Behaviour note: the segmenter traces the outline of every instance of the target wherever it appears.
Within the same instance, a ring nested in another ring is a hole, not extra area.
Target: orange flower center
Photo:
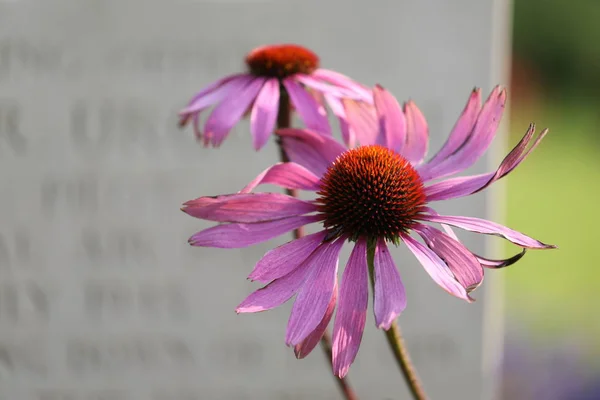
[[[400,155],[385,147],[376,145],[351,149],[339,156],[326,172],[321,181],[321,187],[316,201],[320,211],[324,216],[324,226],[330,230],[329,238],[347,234],[352,241],[359,238],[372,239],[384,238],[397,244],[400,233],[407,233],[411,228],[416,218],[423,211],[426,201],[423,184],[419,175],[410,163]]]
[[[280,45],[272,45],[259,47],[251,51],[246,57],[246,63],[251,73],[255,75],[260,76],[283,78],[297,73],[310,74],[319,67],[319,59],[317,55],[311,51],[301,46],[289,44],[284,44]]]

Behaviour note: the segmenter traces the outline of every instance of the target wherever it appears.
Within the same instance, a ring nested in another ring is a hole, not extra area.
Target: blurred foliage
[[[561,97],[545,97],[534,109],[518,102],[512,107],[511,132],[516,136],[522,135],[528,123],[533,120],[539,128],[550,127],[550,133],[528,159],[507,178],[508,203],[507,225],[545,242],[559,245],[558,250],[531,251],[517,264],[506,270],[508,310],[512,320],[533,329],[547,338],[580,340],[590,346],[590,354],[600,354],[600,315],[598,311],[600,272],[596,258],[597,232],[600,222],[600,214],[597,210],[600,193],[600,162],[595,135],[585,135],[597,125],[597,108],[591,104],[568,103]],[[513,245],[506,253],[516,252]],[[513,136],[511,144],[518,139]]]
[[[594,95],[600,91],[600,22],[600,1],[596,0],[514,0],[514,25],[513,48],[517,59],[526,60],[528,65],[533,68],[546,88],[552,87],[552,91],[558,90],[565,96],[589,97]]]

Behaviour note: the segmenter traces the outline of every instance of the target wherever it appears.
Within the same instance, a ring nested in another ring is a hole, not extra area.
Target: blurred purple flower
[[[479,233],[501,236],[524,249],[542,249],[555,248],[499,224],[474,217],[442,216],[427,206],[432,202],[457,198],[479,192],[517,167],[538,144],[547,131],[542,132],[535,141],[533,125],[493,173],[439,180],[468,168],[485,152],[495,135],[505,104],[506,92],[497,86],[481,108],[479,90],[474,90],[463,112],[442,149],[429,162],[423,162],[428,148],[428,130],[426,120],[412,101],[402,109],[394,97],[381,87],[376,87],[373,92],[380,130],[371,143],[349,150],[333,139],[307,130],[285,129],[278,131],[291,162],[274,164],[238,193],[213,197],[202,197],[186,202],[182,210],[194,217],[222,223],[192,235],[190,245],[223,248],[240,248],[266,241],[307,224],[320,223],[324,228],[313,234],[291,241],[268,252],[257,264],[248,278],[269,284],[250,295],[235,310],[240,313],[265,311],[277,307],[297,294],[287,327],[286,344],[295,346],[297,357],[305,357],[318,342],[338,305],[333,332],[333,368],[336,375],[345,376],[358,351],[366,319],[368,296],[368,246],[374,250],[374,314],[377,327],[387,330],[406,305],[405,288],[386,244],[404,242],[417,258],[434,281],[450,294],[471,302],[470,292],[480,285],[484,277],[483,267],[498,268],[512,264],[522,257],[525,251],[505,260],[491,260],[475,255],[460,243],[448,225]],[[300,189],[317,192],[316,201],[306,201],[278,193],[251,193],[259,184],[274,184],[287,189]],[[337,268],[340,250],[347,240],[355,243],[342,278],[338,300]],[[445,228],[445,233],[425,223],[439,223]],[[424,244],[409,235],[412,231],[421,237]]]
[[[180,112],[180,126],[186,126],[191,120],[197,138],[202,140],[205,146],[211,145],[217,147],[222,143],[232,128],[246,113],[250,112],[250,128],[253,139],[253,147],[258,150],[263,147],[274,130],[279,110],[280,96],[288,96],[292,106],[308,128],[329,136],[331,132],[324,103],[328,104],[335,116],[339,118],[343,139],[349,146],[354,146],[355,134],[347,124],[343,99],[352,99],[361,102],[373,103],[370,90],[339,73],[330,70],[319,68],[319,58],[312,51],[297,45],[283,44],[258,47],[245,56],[248,72],[227,76],[209,85],[194,96],[190,101],[187,107]],[[200,113],[213,105],[215,106],[205,123],[203,129],[200,128]]]

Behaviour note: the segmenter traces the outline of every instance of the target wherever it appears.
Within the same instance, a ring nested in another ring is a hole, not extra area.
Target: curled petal
[[[458,281],[469,293],[478,287],[483,280],[484,275],[482,266],[472,253],[462,244],[439,230],[427,225],[417,224],[413,228],[423,239],[429,248],[440,258],[446,263]]]
[[[301,359],[307,356],[314,349],[321,339],[329,324],[336,306],[338,293],[337,286],[337,277],[335,279],[334,289],[329,304],[321,321],[313,331],[302,341],[294,347],[294,351],[297,358]]]
[[[249,279],[264,282],[279,278],[289,273],[302,264],[323,241],[327,231],[320,231],[291,241],[267,252],[263,258],[257,263],[254,269],[248,277]]]
[[[332,137],[324,136],[309,130],[287,128],[278,130],[277,134],[281,136],[284,150],[291,161],[300,164],[315,174],[316,176],[321,177],[334,160],[347,149]]]
[[[190,245],[204,247],[229,248],[242,248],[266,241],[303,226],[321,220],[322,216],[301,216],[291,217],[273,221],[263,222],[248,224],[235,223],[218,225],[199,232],[192,236],[188,241]]]
[[[275,220],[287,217],[301,215],[315,211],[317,207],[312,203],[279,193],[246,193],[242,194],[234,194],[211,197],[203,197],[184,203],[183,211],[192,216],[197,218],[220,222],[230,222],[251,223]]]
[[[474,301],[469,295],[466,290],[458,281],[444,261],[431,250],[414,239],[407,235],[403,235],[402,237],[409,250],[413,253],[424,268],[434,281],[445,290],[452,295],[470,302]]]
[[[273,133],[278,113],[280,92],[279,89],[279,83],[277,79],[268,79],[265,83],[257,96],[251,111],[250,124],[254,148],[257,150],[261,149],[266,143],[270,135]]]
[[[333,242],[326,242],[321,245],[322,251],[306,260],[305,263],[311,265],[311,272],[307,278],[294,303],[288,323],[286,335],[286,344],[295,346],[304,340],[320,323],[325,315],[335,288],[339,254],[345,239],[342,237]]]
[[[432,215],[422,215],[420,219],[432,222],[451,225],[463,229],[474,232],[499,236],[515,244],[524,248],[537,249],[542,249],[557,248],[552,245],[547,245],[537,240],[502,225],[482,219],[471,217],[450,216]]]
[[[427,152],[428,148],[429,134],[427,122],[424,116],[413,101],[409,101],[404,106],[404,113],[406,117],[406,141],[401,151],[401,154],[414,165],[421,163]]]
[[[260,174],[256,178],[240,191],[240,193],[249,193],[258,186],[262,184],[273,184],[288,189],[299,189],[311,191],[315,191],[319,189],[319,178],[310,171],[301,165],[291,162],[285,163],[278,163],[266,169]]]
[[[515,263],[521,259],[525,254],[527,250],[526,248],[523,248],[521,252],[514,255],[505,259],[493,259],[485,258],[474,253],[475,256],[483,267],[493,269],[497,269],[507,267]]]
[[[374,289],[374,311],[376,324],[378,328],[386,330],[390,329],[391,325],[396,318],[406,307],[406,296],[405,289],[400,276],[384,240],[380,239],[377,243],[374,260],[374,278],[375,282]]]
[[[425,193],[428,201],[448,200],[473,194],[483,190],[494,182],[504,177],[514,169],[537,147],[549,130],[544,129],[538,136],[529,149],[526,148],[532,140],[535,130],[535,125],[531,124],[526,134],[504,159],[496,171],[479,175],[460,177],[449,179],[435,183],[425,188]]]
[[[334,374],[339,377],[345,377],[358,352],[362,338],[366,320],[368,301],[368,281],[367,248],[365,240],[359,238],[351,254],[343,274],[338,309],[334,323],[332,349],[332,360]]]
[[[331,135],[331,131],[327,117],[327,115],[321,112],[322,106],[298,83],[291,78],[283,79],[283,84],[298,114],[308,129],[314,130],[322,134]]]

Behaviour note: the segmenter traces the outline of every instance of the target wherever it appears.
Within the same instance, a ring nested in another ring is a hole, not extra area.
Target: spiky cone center
[[[361,238],[371,240],[383,238],[391,242],[397,243],[401,233],[406,233],[410,230],[419,214],[423,212],[426,202],[426,198],[422,181],[418,173],[409,162],[400,155],[385,147],[377,145],[371,145],[348,150],[337,158],[323,176],[316,200],[319,212],[324,216],[324,225],[329,231],[328,237],[348,236],[352,241]]]
[[[290,44],[283,44],[279,45],[271,45],[259,47],[253,50],[247,55],[245,60],[251,74],[258,76],[282,78],[299,73],[310,74],[319,67],[319,58],[315,53],[301,46]]]

